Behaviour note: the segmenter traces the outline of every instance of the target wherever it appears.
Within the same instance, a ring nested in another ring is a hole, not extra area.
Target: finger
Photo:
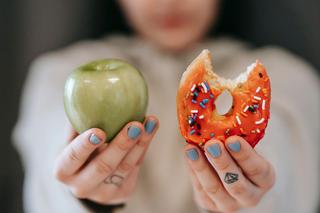
[[[56,162],[54,171],[56,176],[59,180],[64,181],[68,177],[74,174],[87,160],[94,150],[98,147],[102,145],[106,138],[105,134],[102,130],[95,128],[86,131],[80,135],[75,138],[71,143],[69,143],[62,153],[58,158]]]
[[[251,180],[255,184],[260,187],[264,189],[270,189],[274,185],[275,179],[275,175],[274,170],[270,163],[257,153],[243,138],[236,136],[231,136],[226,141],[226,146],[229,152],[233,158],[241,168],[247,178]]]
[[[149,140],[151,141],[156,133],[160,126],[158,118],[155,116],[149,116],[144,122],[144,128],[147,135],[150,135],[148,136],[152,138]],[[145,158],[147,149],[145,149],[141,156],[136,164],[137,166],[141,165]],[[149,118],[150,119],[154,121],[155,121],[155,127],[153,127],[153,123],[148,123]],[[141,139],[138,143],[139,143],[139,145],[143,147],[145,145],[147,145],[143,141],[140,143]],[[151,129],[154,128],[154,130]],[[149,144],[148,145],[149,147]]]
[[[222,185],[219,178],[213,169],[211,165],[207,162],[206,158],[199,149],[199,148],[193,145],[189,144],[185,146],[185,150],[188,164],[196,176],[203,189],[220,210],[227,211],[233,211],[237,206],[236,202],[226,191]]]
[[[209,197],[205,191],[203,189],[195,174],[190,167],[188,168],[191,180],[194,193],[194,198],[197,204],[203,209],[209,210],[212,211],[216,211],[218,210],[216,205],[215,204]]]
[[[108,194],[112,196],[117,192],[122,185],[123,181],[127,179],[128,177],[137,166],[138,168],[138,162],[142,157],[146,151],[150,143],[158,128],[158,123],[159,123],[158,119],[154,116],[150,116],[145,119],[143,124],[144,128],[144,131],[140,139],[134,146],[127,154],[120,163],[115,171],[103,181],[100,185],[104,186],[109,186],[108,190]]]
[[[81,193],[77,194],[85,194],[100,184],[104,179],[112,174],[118,166],[124,157],[140,138],[143,132],[143,127],[141,123],[135,121],[127,124],[109,145],[91,161],[87,165],[87,166],[80,171],[75,178],[74,183],[76,187],[73,188],[81,188]]]
[[[205,149],[206,155],[209,161],[215,169],[219,176],[225,188],[233,198],[234,198],[243,206],[251,206],[257,203],[261,196],[261,191],[246,178],[243,174],[240,168],[239,168],[221,142],[217,140],[209,140],[205,145]]]
[[[116,171],[116,174],[118,174],[126,178],[130,172],[134,167],[138,165],[139,160],[144,156],[144,154],[149,146],[152,139],[156,133],[158,128],[159,128],[159,123],[158,119],[154,116],[150,116],[145,119],[145,122],[143,123],[144,129],[144,131],[140,139],[128,153],[121,162],[118,167]]]
[[[144,122],[144,128],[145,136],[141,137],[143,138],[139,140],[137,145],[141,147],[139,148],[144,148],[143,151],[138,160],[136,163],[137,166],[140,166],[142,163],[146,155],[147,148],[149,147],[151,141],[159,128],[159,121],[157,117],[152,115],[153,116],[149,116]],[[151,123],[149,121],[150,119]]]

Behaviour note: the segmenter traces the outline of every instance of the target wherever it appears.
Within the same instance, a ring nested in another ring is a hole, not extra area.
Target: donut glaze
[[[263,65],[258,61],[249,66],[246,71],[233,80],[221,78],[217,74],[213,72],[210,52],[204,49],[201,54],[190,64],[184,73],[181,80],[177,95],[177,111],[180,130],[182,135],[188,143],[203,145],[212,138],[224,141],[228,136],[237,135],[242,137],[253,147],[263,138],[268,122],[270,114],[270,101],[271,95],[270,80]],[[232,108],[224,115],[218,114],[215,102],[217,98],[224,90],[228,90],[233,98]]]

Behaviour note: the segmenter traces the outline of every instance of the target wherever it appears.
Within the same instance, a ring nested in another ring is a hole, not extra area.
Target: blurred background
[[[71,0],[67,1],[59,0],[26,0],[22,1],[12,0],[0,0],[0,7],[1,22],[0,34],[1,92],[1,99],[0,110],[1,114],[0,131],[1,138],[0,159],[0,206],[1,212],[22,212],[22,189],[23,171],[18,154],[11,145],[11,132],[17,118],[20,96],[25,78],[31,61],[41,53],[59,48],[81,39],[97,38],[114,33],[131,33],[115,1],[99,0]],[[211,32],[211,36],[226,34],[246,40],[257,46],[270,45],[278,45],[286,48],[306,59],[318,70],[320,69],[320,0],[272,0],[266,1],[244,0],[239,1],[229,0],[224,0],[218,27]]]

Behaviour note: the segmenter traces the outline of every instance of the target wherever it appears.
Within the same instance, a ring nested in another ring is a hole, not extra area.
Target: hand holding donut
[[[230,136],[225,142],[225,144],[218,140],[212,139],[205,144],[204,148],[204,152],[200,150],[198,146],[190,144],[185,145],[186,159],[190,169],[190,174],[194,191],[194,196],[195,200],[200,207],[207,210],[217,212],[233,212],[240,209],[257,205],[263,196],[273,185],[275,181],[275,174],[272,165],[252,148],[249,143],[239,136]]]
[[[181,134],[189,144],[185,146],[186,157],[190,170],[195,199],[199,206],[207,210],[223,212],[233,212],[242,208],[255,206],[263,196],[273,185],[275,181],[274,170],[270,163],[252,149],[264,136],[270,114],[271,87],[270,80],[264,67],[258,60],[248,67],[246,71],[233,80],[220,77],[214,72],[209,50],[203,50],[201,54],[188,66],[181,79],[177,95],[177,107],[178,117]],[[216,99],[226,90],[230,92],[233,98],[231,107],[224,113],[219,113],[216,106]]]
[[[54,172],[57,179],[68,186],[73,194],[78,198],[85,198],[101,204],[116,204],[125,202],[133,192],[141,163],[149,145],[159,126],[158,119],[154,116],[148,116],[142,125],[140,122],[131,122],[126,125],[110,143],[104,143],[107,135],[101,130],[96,128],[90,129],[79,135],[73,131],[70,142],[65,148],[56,161],[56,164]]]

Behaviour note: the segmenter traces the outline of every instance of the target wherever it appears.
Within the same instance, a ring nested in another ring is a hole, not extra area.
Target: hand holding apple
[[[123,61],[115,59],[108,59],[91,62],[78,68],[70,75],[65,84],[64,103],[67,115],[74,129],[71,135],[71,141],[57,158],[55,169],[56,178],[68,186],[74,195],[79,198],[85,198],[103,204],[113,204],[125,202],[133,191],[141,163],[150,142],[158,128],[159,124],[158,119],[154,116],[145,117],[148,99],[147,86],[140,72],[129,64]]]
[[[148,116],[143,123],[135,121],[127,124],[115,137],[110,143],[104,143],[107,136],[102,130],[95,128],[88,130],[79,135],[74,132],[72,133],[71,142],[67,145],[63,151],[58,157],[55,167],[55,175],[57,179],[67,185],[75,196],[79,198],[85,198],[101,204],[117,204],[125,202],[129,198],[133,191],[135,186],[140,166],[142,162],[147,149],[159,126],[158,119],[154,116]]]

